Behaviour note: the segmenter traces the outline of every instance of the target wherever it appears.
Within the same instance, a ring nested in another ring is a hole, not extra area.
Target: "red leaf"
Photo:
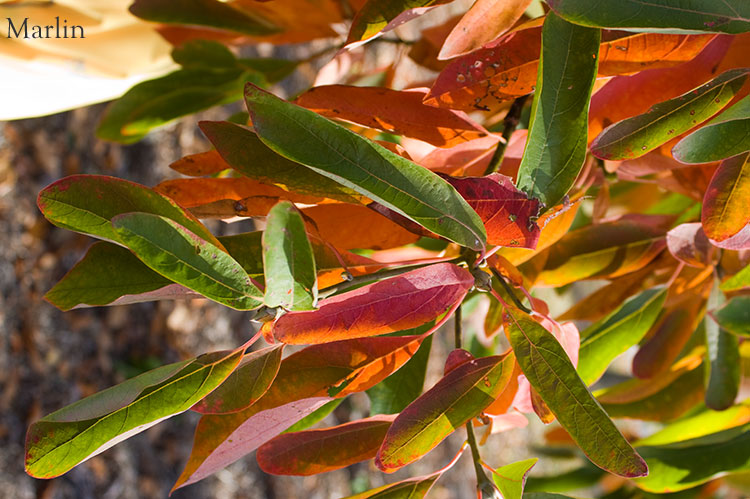
[[[461,365],[467,362],[471,361],[475,359],[473,355],[466,350],[462,349],[453,349],[448,356],[445,361],[444,370],[443,374],[446,375]]]
[[[678,226],[671,230],[667,234],[667,246],[671,254],[677,259],[690,266],[697,267],[703,267],[710,264],[714,252],[714,248],[710,243],[704,232],[700,223],[686,223]]]
[[[345,339],[378,335],[412,328],[433,320],[463,298],[474,283],[474,278],[467,270],[450,263],[440,263],[412,271],[320,301],[319,310],[287,313],[277,320],[272,329],[274,339],[291,344],[323,343]]]
[[[483,177],[472,177],[458,178],[443,176],[464,198],[473,209],[477,212],[484,223],[487,233],[487,243],[493,245],[534,249],[538,241],[541,232],[536,223],[536,218],[539,212],[540,204],[538,200],[528,198],[526,194],[517,189],[510,178],[496,173]]]
[[[489,132],[473,121],[463,112],[437,108],[423,104],[425,90],[398,91],[380,87],[368,87],[341,85],[326,85],[312,88],[297,98],[295,103],[329,118],[345,120],[376,129],[421,140],[440,147],[451,147],[475,139],[487,136]]]
[[[267,473],[279,475],[298,475],[307,476],[339,469],[374,457],[396,415],[379,415],[372,417],[347,423],[330,428],[302,431],[280,435],[262,445],[258,450],[256,456],[259,467]]]

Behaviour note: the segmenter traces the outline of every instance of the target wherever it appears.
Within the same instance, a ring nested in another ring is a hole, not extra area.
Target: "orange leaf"
[[[184,175],[188,176],[197,177],[214,174],[230,168],[230,166],[224,161],[216,150],[211,150],[186,156],[170,164],[170,168]]]
[[[379,335],[403,330],[418,326],[435,319],[464,297],[474,283],[474,277],[466,270],[451,263],[441,263],[418,269],[320,301],[319,310],[288,313],[279,318],[274,324],[272,331],[275,339],[284,343],[298,344],[323,343],[345,339]]]
[[[330,118],[345,120],[383,131],[415,138],[442,147],[450,147],[467,141],[486,136],[490,133],[460,111],[435,108],[421,103],[426,93],[420,90],[400,91],[379,87],[368,87],[341,85],[329,85],[312,88],[296,99],[295,103]]]
[[[478,49],[497,38],[511,28],[521,17],[532,0],[477,0],[452,31],[441,48],[439,59],[449,59]]]

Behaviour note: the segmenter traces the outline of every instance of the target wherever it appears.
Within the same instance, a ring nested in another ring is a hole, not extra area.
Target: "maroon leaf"
[[[703,230],[701,223],[688,223],[679,225],[667,233],[667,246],[671,254],[676,258],[687,265],[695,267],[703,267],[710,264],[715,249],[710,243]]]

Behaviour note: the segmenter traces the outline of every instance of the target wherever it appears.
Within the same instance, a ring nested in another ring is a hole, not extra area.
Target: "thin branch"
[[[528,94],[515,99],[504,119],[504,128],[502,134],[502,139],[498,144],[496,149],[489,163],[484,175],[488,175],[498,170],[501,164],[511,137],[517,126],[525,103],[528,98]]]
[[[511,287],[506,281],[504,277],[496,269],[492,268],[491,270],[493,274],[498,280],[508,294],[511,299],[517,308],[522,310],[527,313],[531,313],[531,310],[524,305],[516,296],[514,291]]]
[[[472,420],[466,423],[467,439],[471,452],[477,478],[477,485],[478,497],[481,493],[481,497],[498,497],[493,483],[485,473],[482,465],[482,461],[474,432]]]
[[[460,305],[456,310],[454,318],[454,340],[456,349],[462,348],[462,309]]]

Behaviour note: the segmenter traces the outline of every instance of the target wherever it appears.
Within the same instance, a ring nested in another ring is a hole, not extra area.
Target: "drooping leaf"
[[[435,385],[416,400],[400,413],[389,429],[375,460],[376,466],[383,471],[390,473],[418,459],[435,447],[454,431],[472,418],[476,416],[498,396],[507,384],[513,370],[514,360],[513,355],[485,357],[464,363],[447,374]]]
[[[202,131],[216,148],[218,153],[230,167],[250,178],[268,184],[282,185],[287,190],[297,193],[318,196],[350,202],[356,201],[358,195],[352,190],[312,170],[279,155],[263,144],[256,134],[246,127],[228,122],[201,121],[199,125]]]
[[[577,374],[567,355],[553,335],[528,315],[519,310],[508,311],[510,319],[506,329],[512,347],[527,379],[577,444],[594,464],[612,473],[627,477],[645,476],[648,472],[648,468],[637,452],[633,449],[588,390]]]
[[[579,352],[578,374],[586,385],[590,385],[600,377],[615,358],[640,341],[654,324],[665,301],[667,292],[666,288],[652,288],[628,300],[619,308],[581,333],[581,344]]]
[[[195,218],[168,198],[145,186],[113,177],[94,175],[74,175],[62,179],[46,187],[40,192],[37,202],[40,210],[48,220],[60,227],[116,242],[120,240],[109,222],[117,215],[135,211],[159,215],[174,220],[202,238],[221,248],[221,243]]]
[[[725,242],[744,229],[750,222],[750,212],[744,205],[743,200],[750,196],[750,152],[745,152],[722,162],[712,178],[704,198],[701,215],[701,222],[705,233],[708,238],[717,243]]]
[[[549,255],[538,278],[539,282],[549,285],[559,286],[582,279],[601,277],[617,277],[639,269],[646,265],[665,247],[664,228],[659,227],[662,219],[656,216],[643,218],[625,218],[609,222],[591,225],[569,232],[556,244],[550,248]]]
[[[482,47],[488,43],[494,40],[507,31],[519,20],[532,0],[511,0],[498,2],[493,0],[478,0],[462,18],[449,34],[440,50],[438,59],[448,59],[471,52]]]
[[[174,487],[176,489],[198,481],[235,461],[285,430],[291,425],[323,406],[334,398],[342,398],[349,394],[366,390],[377,384],[403,365],[418,349],[424,338],[420,336],[364,338],[308,347],[284,359],[272,385],[263,397],[244,411],[225,415],[204,415],[199,422],[190,459]]]
[[[64,276],[45,296],[48,301],[65,312],[80,305],[98,306],[111,304],[117,300],[130,295],[137,301],[136,295],[144,295],[142,301],[157,299],[153,292],[173,283],[147,267],[128,250],[119,246],[106,242],[100,241],[91,246],[83,259]]]
[[[556,205],[568,193],[583,165],[586,153],[588,106],[597,71],[600,31],[571,24],[551,12],[546,18],[542,32],[542,50],[532,110],[530,129],[525,152],[518,173],[517,186],[549,207]]]
[[[246,81],[262,82],[262,76],[239,66],[231,67],[208,68],[204,67],[181,69],[164,76],[137,84],[111,105],[102,119],[97,130],[97,136],[102,139],[127,144],[139,141],[152,129],[182,116],[200,111],[207,108],[236,101],[242,97],[242,88]]]
[[[723,330],[739,336],[750,337],[750,296],[735,296],[719,308],[710,312],[711,317]]]
[[[265,472],[277,475],[290,475],[307,476],[339,469],[374,457],[395,417],[380,415],[328,428],[285,433],[276,437],[259,447],[256,454],[259,467]]]
[[[616,418],[626,418],[662,422],[675,420],[702,402],[704,394],[703,384],[703,370],[700,355],[691,355],[679,361],[658,377],[646,380],[633,379],[594,393],[609,416]]]
[[[238,412],[250,406],[262,397],[271,385],[277,374],[280,366],[283,349],[283,345],[278,345],[245,354],[237,367],[223,383],[194,406],[192,410],[204,414],[224,414]]]
[[[31,425],[26,435],[26,472],[37,478],[52,478],[65,473],[78,464],[109,448],[117,443],[150,427],[165,419],[185,411],[220,384],[233,371],[243,354],[240,350],[207,354],[195,359],[160,367],[79,401],[47,416]]]
[[[645,113],[611,125],[598,135],[591,145],[591,150],[594,155],[604,160],[621,160],[638,158],[712,117],[727,105],[741,88],[747,79],[750,69],[736,69],[727,71],[705,84],[673,99],[655,105]]]
[[[282,100],[252,85],[247,85],[245,96],[255,129],[262,141],[278,153],[338,182],[403,215],[435,233],[469,248],[480,250],[484,247],[486,236],[481,220],[452,187],[433,173],[313,112]]]
[[[597,4],[596,8],[591,8],[591,4],[585,0],[549,0],[547,4],[560,15],[572,22],[593,27],[639,29],[649,30],[660,29],[675,29],[699,31],[720,32],[736,34],[750,31],[750,7],[742,0],[729,0],[718,2],[711,0],[660,0],[652,2],[646,2],[639,0],[606,0]]]
[[[635,442],[635,446],[653,446],[676,443],[700,437],[745,424],[750,422],[750,404],[746,401],[723,411],[713,411],[709,409],[705,409],[697,414],[680,419],[670,424],[651,435]]]
[[[524,488],[527,476],[532,467],[538,462],[538,457],[516,462],[500,467],[493,471],[492,477],[495,484],[501,492],[503,499],[521,499],[524,495]]]
[[[267,35],[280,31],[271,21],[250,12],[235,8],[231,4],[217,0],[136,0],[129,9],[132,14],[146,20],[169,24],[181,24],[202,26],[231,31],[248,35]]]
[[[400,412],[416,399],[422,392],[432,344],[432,336],[428,336],[423,342],[416,354],[401,368],[393,374],[378,384],[366,391],[370,402],[370,414],[374,415],[381,414],[396,414]]]
[[[265,273],[265,304],[270,307],[282,307],[287,310],[314,310],[317,302],[317,276],[313,250],[306,233],[305,224],[299,211],[292,203],[285,201],[274,206],[268,214],[266,227],[263,236],[263,258]]]
[[[646,460],[651,471],[647,477],[640,478],[635,481],[636,485],[644,490],[657,493],[674,492],[687,489],[706,482],[724,473],[750,470],[750,423],[740,426],[700,437],[670,444],[638,447],[638,450]]]
[[[426,12],[430,7],[445,3],[452,0],[367,0],[354,17],[347,39],[347,45],[372,38],[382,31],[388,31],[405,22]]]
[[[710,243],[703,230],[701,224],[696,222],[682,224],[670,230],[667,234],[666,238],[667,246],[670,252],[675,258],[689,266],[698,267],[704,267],[711,263],[715,249]]]
[[[703,296],[689,294],[689,298],[678,306],[674,306],[664,311],[657,321],[649,335],[633,358],[632,369],[634,375],[643,379],[651,378],[668,370],[685,346],[702,320],[705,301]]]
[[[434,474],[416,478],[410,478],[393,484],[389,484],[370,490],[355,495],[349,496],[343,499],[424,499],[442,473],[436,473]]]
[[[468,177],[460,178],[445,176],[443,177],[461,194],[471,207],[478,213],[484,224],[487,234],[487,243],[493,245],[535,249],[541,231],[536,223],[540,208],[540,202],[536,199],[529,199],[527,195],[516,188],[510,178],[498,173],[493,173],[484,177]]]
[[[239,310],[250,310],[262,306],[262,293],[253,283],[240,264],[225,252],[176,222],[161,216],[143,213],[126,213],[112,218],[112,225],[120,241],[132,251],[136,256],[153,270],[173,281],[199,293],[215,301]]]
[[[738,394],[741,376],[739,342],[737,337],[722,329],[718,323],[707,315],[704,320],[707,355],[705,384],[706,392],[705,402],[708,407],[715,410],[725,410],[733,404]],[[708,300],[708,309],[715,309],[723,305],[725,300],[723,294],[718,287],[717,281]]]
[[[679,161],[686,163],[704,163],[722,160],[750,150],[750,96],[747,96],[706,124],[680,141],[672,150],[673,156]]]
[[[318,310],[286,313],[274,323],[272,331],[276,340],[291,344],[323,343],[345,339],[396,332],[418,326],[435,319],[463,298],[474,282],[474,278],[468,271],[450,263],[441,263],[418,269],[322,300]]]
[[[314,111],[323,116],[352,122],[376,129],[421,140],[439,147],[451,147],[468,141],[487,136],[489,132],[469,118],[466,114],[459,111],[437,108],[423,104],[424,92],[418,90],[398,91],[380,87],[367,87],[343,85],[327,85],[312,88],[298,97],[294,102],[298,105]]]

